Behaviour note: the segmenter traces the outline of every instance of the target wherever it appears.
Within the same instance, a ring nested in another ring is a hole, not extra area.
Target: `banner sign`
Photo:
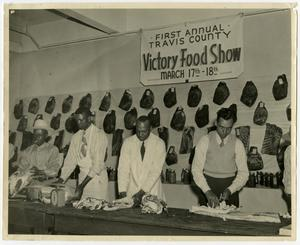
[[[243,18],[239,16],[220,18],[195,23],[185,24],[159,29],[147,31],[142,31],[141,46],[141,82],[145,85],[151,85],[214,80],[238,77],[243,72]]]

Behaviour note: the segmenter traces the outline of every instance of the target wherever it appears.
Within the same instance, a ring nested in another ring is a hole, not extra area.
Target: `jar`
[[[255,186],[256,188],[256,177],[254,173],[253,172],[250,176],[250,187],[254,188]]]
[[[174,184],[176,183],[176,174],[175,170],[171,170],[169,174],[169,183]]]
[[[276,175],[277,174],[273,175],[273,188],[278,188],[279,187]]]
[[[116,169],[113,169],[113,167],[109,173],[109,181],[117,181],[117,173]]]
[[[261,176],[260,172],[256,172],[256,184],[260,185]]]
[[[260,172],[260,184],[262,187],[265,183],[265,176],[263,172]]]
[[[264,180],[265,184],[265,186],[268,187],[270,186],[270,180],[269,173],[265,173],[264,178],[265,182]]]
[[[274,188],[273,184],[273,180],[274,176],[272,172],[269,176],[269,181],[271,189],[272,188]]]
[[[167,168],[166,170],[166,174],[165,174],[166,176],[165,181],[166,179],[166,183],[170,183],[170,170],[172,169]]]
[[[183,169],[181,173],[181,182],[185,184],[190,184],[190,179],[191,181],[190,175],[190,171],[187,169]]]

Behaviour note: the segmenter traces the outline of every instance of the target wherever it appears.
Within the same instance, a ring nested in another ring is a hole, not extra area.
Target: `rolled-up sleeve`
[[[244,146],[242,142],[238,139],[236,139],[235,150],[235,158],[237,169],[237,173],[236,177],[232,183],[228,188],[232,194],[235,192],[240,190],[246,183],[248,179],[249,173],[247,163],[247,158]]]
[[[155,145],[156,150],[155,151],[156,154],[152,157],[154,158],[152,167],[147,176],[147,178],[143,183],[142,187],[140,188],[146,192],[150,192],[150,191],[154,185],[158,180],[160,177],[164,162],[165,162],[166,154],[165,146],[164,142],[160,141],[157,141]]]
[[[118,188],[119,192],[127,192],[130,176],[130,159],[129,157],[131,153],[130,150],[130,142],[129,140],[125,140],[122,146],[120,154],[118,170]]]
[[[107,149],[108,145],[108,141],[106,135],[103,133],[101,132],[97,134],[97,137],[94,137],[92,142],[93,146],[93,154],[91,154],[92,161],[92,165],[89,171],[88,175],[93,178],[96,175],[100,175],[101,172],[105,170],[106,172],[105,160],[105,156]]]
[[[194,158],[192,165],[192,170],[193,178],[195,182],[204,193],[211,189],[210,188],[207,183],[207,182],[203,174],[204,164],[205,164],[206,156],[207,151],[209,142],[209,138],[205,135],[199,141],[195,149],[195,153]]]
[[[76,152],[76,140],[73,135],[71,141],[67,155],[64,161],[64,162],[63,166],[61,170],[61,174],[60,178],[62,178],[65,182],[67,178],[68,178],[75,168],[78,162],[78,152]]]

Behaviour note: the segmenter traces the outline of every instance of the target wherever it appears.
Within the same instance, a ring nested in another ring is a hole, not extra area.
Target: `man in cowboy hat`
[[[47,142],[49,126],[48,126],[47,122],[41,119],[35,121],[33,129],[33,144],[22,152],[18,162],[18,170],[23,173],[28,171],[32,172],[34,176],[37,176],[39,180],[47,179],[56,177],[60,168],[62,164],[63,158],[62,154],[59,153],[57,147]]]

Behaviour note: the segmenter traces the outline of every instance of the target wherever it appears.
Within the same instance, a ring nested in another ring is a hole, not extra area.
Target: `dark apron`
[[[235,176],[226,178],[215,178],[204,174],[205,177],[208,185],[214,194],[219,198],[221,194],[224,190],[230,186],[235,178]],[[236,192],[232,194],[226,202],[227,205],[234,205],[237,207],[239,207],[239,197],[238,192]],[[207,205],[207,200],[204,194],[201,198],[200,196],[199,199],[200,205]]]

